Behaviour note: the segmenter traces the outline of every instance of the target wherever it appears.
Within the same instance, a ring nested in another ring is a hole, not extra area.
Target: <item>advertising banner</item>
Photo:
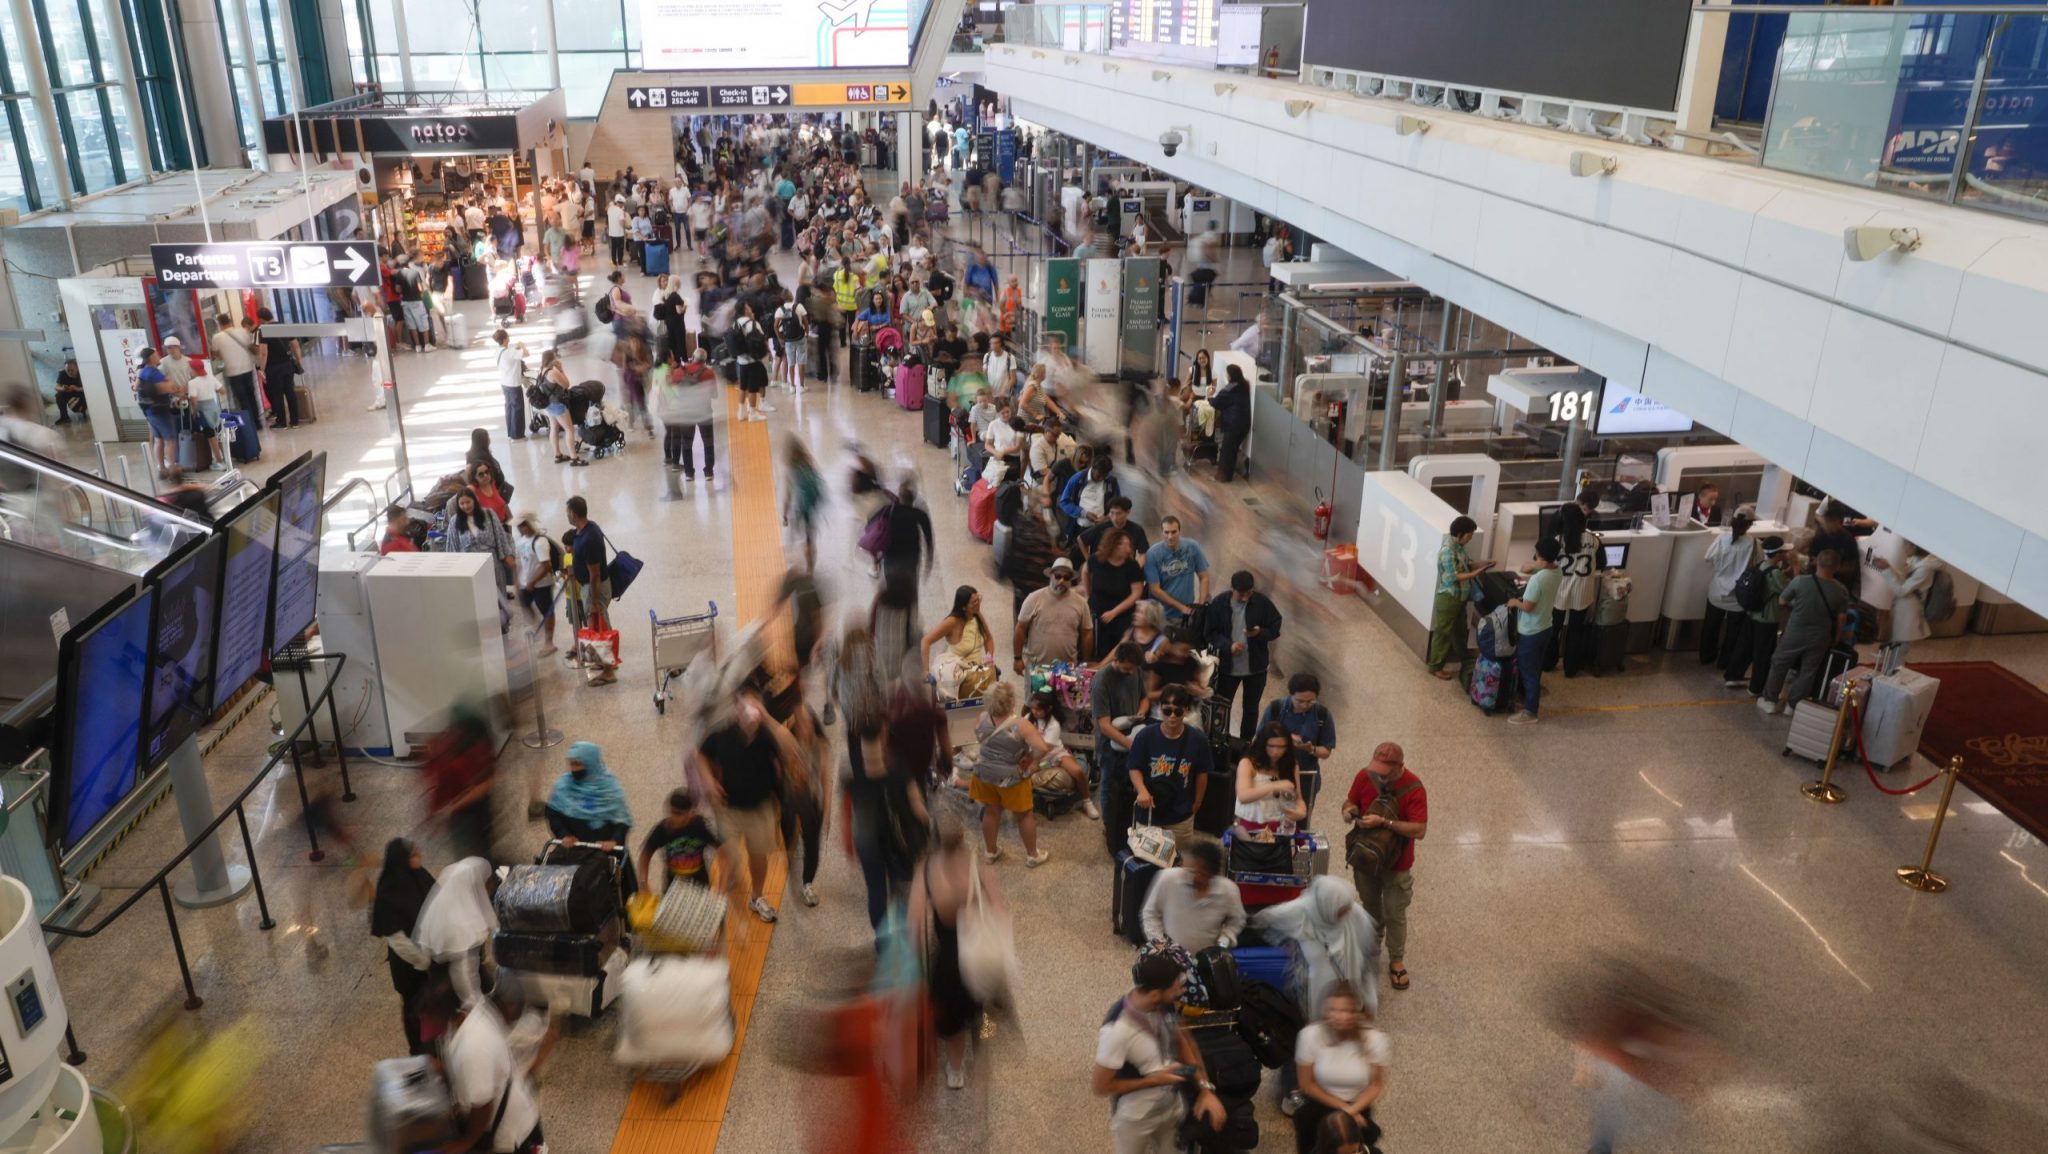
[[[1119,327],[1121,316],[1122,278],[1122,262],[1111,257],[1087,260],[1085,268],[1086,281],[1083,362],[1098,374],[1111,374],[1117,371],[1120,350]]]
[[[1041,296],[1045,303],[1044,331],[1047,335],[1058,334],[1063,338],[1065,346],[1070,352],[1078,348],[1080,332],[1081,275],[1080,262],[1073,258],[1053,258],[1044,262],[1045,280]]]
[[[643,67],[648,71],[697,70],[760,70],[850,67],[906,67],[910,60],[912,5],[903,0],[875,0],[846,4],[826,4],[811,0],[640,0]]]
[[[1017,143],[1017,132],[1013,129],[1001,129],[996,132],[994,146],[996,166],[1000,181],[1006,185],[1014,183],[1016,178]]]
[[[101,334],[102,348],[105,355],[110,387],[116,408],[124,417],[139,413],[140,409],[136,394],[139,372],[143,365],[142,352],[150,346],[150,335],[147,329],[105,329]]]
[[[1150,375],[1157,371],[1159,342],[1161,259],[1154,257],[1131,257],[1122,262],[1122,301],[1123,309],[1120,369],[1128,373]]]

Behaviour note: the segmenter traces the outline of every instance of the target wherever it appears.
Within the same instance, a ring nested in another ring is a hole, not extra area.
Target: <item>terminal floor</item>
[[[1691,958],[1731,983],[1723,1034],[1734,1062],[1691,1107],[1692,1129],[1641,1150],[1804,1151],[1824,1111],[1847,1099],[1912,1100],[1947,1073],[2006,1103],[2031,1098],[2048,1071],[2039,960],[2048,954],[2048,852],[1963,791],[1936,859],[1954,887],[1938,897],[1902,889],[1891,869],[1920,857],[1933,798],[1886,799],[1851,774],[1848,805],[1818,807],[1795,790],[1812,769],[1778,756],[1786,721],[1763,718],[1680,653],[1635,659],[1627,676],[1547,682],[1544,724],[1510,729],[1429,676],[1363,605],[1339,601],[1323,642],[1343,663],[1328,695],[1341,733],[1331,788],[1341,790],[1376,741],[1400,741],[1432,792],[1431,834],[1419,849],[1409,957],[1415,987],[1379,995],[1393,1045],[1392,1086],[1379,1113],[1390,1151],[1582,1149],[1585,1104],[1571,1087],[1572,1052],[1547,1023],[1550,984],[1603,951],[1656,950]],[[513,506],[560,528],[562,499],[579,492],[614,539],[648,563],[620,614],[626,662],[616,686],[587,688],[552,657],[540,684],[551,726],[603,745],[643,828],[677,779],[682,721],[653,711],[645,612],[690,613],[773,570],[758,558],[769,501],[759,472],[726,473],[738,437],[806,439],[837,482],[849,439],[922,478],[941,547],[922,611],[936,621],[960,582],[989,588],[992,620],[1008,605],[950,487],[946,454],[921,444],[919,420],[883,398],[825,389],[796,402],[781,392],[768,425],[719,425],[720,479],[679,490],[639,434],[624,457],[577,469],[553,466],[545,443],[505,444],[490,353],[475,347],[397,358],[416,476],[425,481],[459,465],[470,427],[490,427],[519,492]],[[309,863],[296,789],[279,773],[254,793],[249,816],[277,929],[259,931],[254,899],[178,916],[209,1029],[251,1018],[264,1044],[247,1062],[248,1150],[290,1154],[359,1139],[369,1061],[403,1052],[395,995],[339,854]],[[1109,871],[1097,826],[1077,813],[1042,828],[1052,861],[1025,871],[1014,848],[996,872],[1015,904],[1023,978],[1017,1024],[993,1031],[965,1092],[934,1090],[917,1147],[1000,1151],[1109,1149],[1105,1105],[1087,1092],[1096,1024],[1126,984],[1130,951],[1108,932]],[[859,875],[835,839],[819,877],[820,907],[783,901],[729,1089],[687,1096],[690,1131],[644,1125],[654,1108],[611,1061],[612,1020],[570,1031],[541,1080],[545,1127],[555,1154],[688,1150],[807,1149],[840,1118],[834,1097],[793,1060],[816,1034],[815,1002],[868,940]],[[149,896],[98,939],[65,944],[55,963],[95,1082],[118,1085],[136,1064],[146,1024],[184,999],[159,903]],[[325,357],[316,364],[323,420],[294,432],[267,434],[265,471],[307,447],[330,452],[330,486],[349,474],[380,480],[391,458],[383,415],[361,411],[371,392],[364,361]],[[424,839],[431,869],[447,866],[411,770],[356,761],[349,821],[364,853],[401,834]],[[530,855],[546,835],[522,819],[526,786],[539,790],[560,770],[562,747],[534,752],[513,741],[501,761],[499,853]],[[92,874],[111,905],[176,849],[177,824],[162,806]],[[2048,654],[2037,637],[1969,638],[1923,644],[1918,660],[1990,659],[2048,685]],[[821,565],[841,610],[863,611],[871,586],[851,547],[858,529],[842,502],[821,544]],[[262,765],[269,697],[207,759],[217,799],[231,795]],[[1955,1117],[1993,1151],[2037,1144],[2039,1126],[2007,1109],[1974,1108]],[[1242,540],[1204,540],[1219,571],[1264,565],[1263,551]],[[1267,1150],[1292,1140],[1268,1086],[1259,1105]],[[758,613],[757,585],[739,603]]]

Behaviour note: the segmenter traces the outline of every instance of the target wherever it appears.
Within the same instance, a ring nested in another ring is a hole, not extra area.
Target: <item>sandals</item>
[[[564,455],[557,454],[554,459],[555,463],[560,464],[572,462],[572,458]]]
[[[1405,966],[1397,964],[1390,967],[1390,979],[1393,990],[1405,990],[1409,988],[1411,981],[1409,973]]]

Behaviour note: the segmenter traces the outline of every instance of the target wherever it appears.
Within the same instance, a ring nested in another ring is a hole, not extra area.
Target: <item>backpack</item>
[[[1733,586],[1732,597],[1744,611],[1752,613],[1762,611],[1766,606],[1768,598],[1768,574],[1769,562],[1759,562],[1746,569]]]
[[[1385,825],[1369,829],[1354,826],[1345,838],[1345,860],[1352,869],[1366,876],[1376,876],[1388,869],[1398,857],[1405,838]],[[1363,813],[1376,813],[1391,821],[1399,818],[1399,800],[1421,785],[1417,781],[1391,795],[1381,792],[1367,806]]]
[[[1277,1069],[1294,1062],[1297,1035],[1302,1027],[1301,1015],[1294,999],[1274,986],[1256,980],[1243,982],[1236,1030],[1263,1067]]]
[[[1952,577],[1944,568],[1935,572],[1923,596],[1923,616],[1930,625],[1948,621],[1958,610]]]
[[[807,333],[803,322],[799,319],[794,306],[786,306],[777,313],[777,326],[778,336],[785,341],[803,340]]]
[[[594,307],[594,313],[599,322],[608,325],[613,323],[615,318],[614,311],[610,296],[607,294],[600,297]]]
[[[739,328],[736,335],[740,338],[745,355],[758,361],[765,358],[770,354],[766,335],[757,324]]]

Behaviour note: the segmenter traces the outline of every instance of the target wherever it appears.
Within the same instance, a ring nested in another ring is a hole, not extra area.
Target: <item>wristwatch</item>
[[[1205,1078],[1198,1083],[1201,1090],[1214,1093],[1215,1089],[1215,1085],[1210,1081]]]

